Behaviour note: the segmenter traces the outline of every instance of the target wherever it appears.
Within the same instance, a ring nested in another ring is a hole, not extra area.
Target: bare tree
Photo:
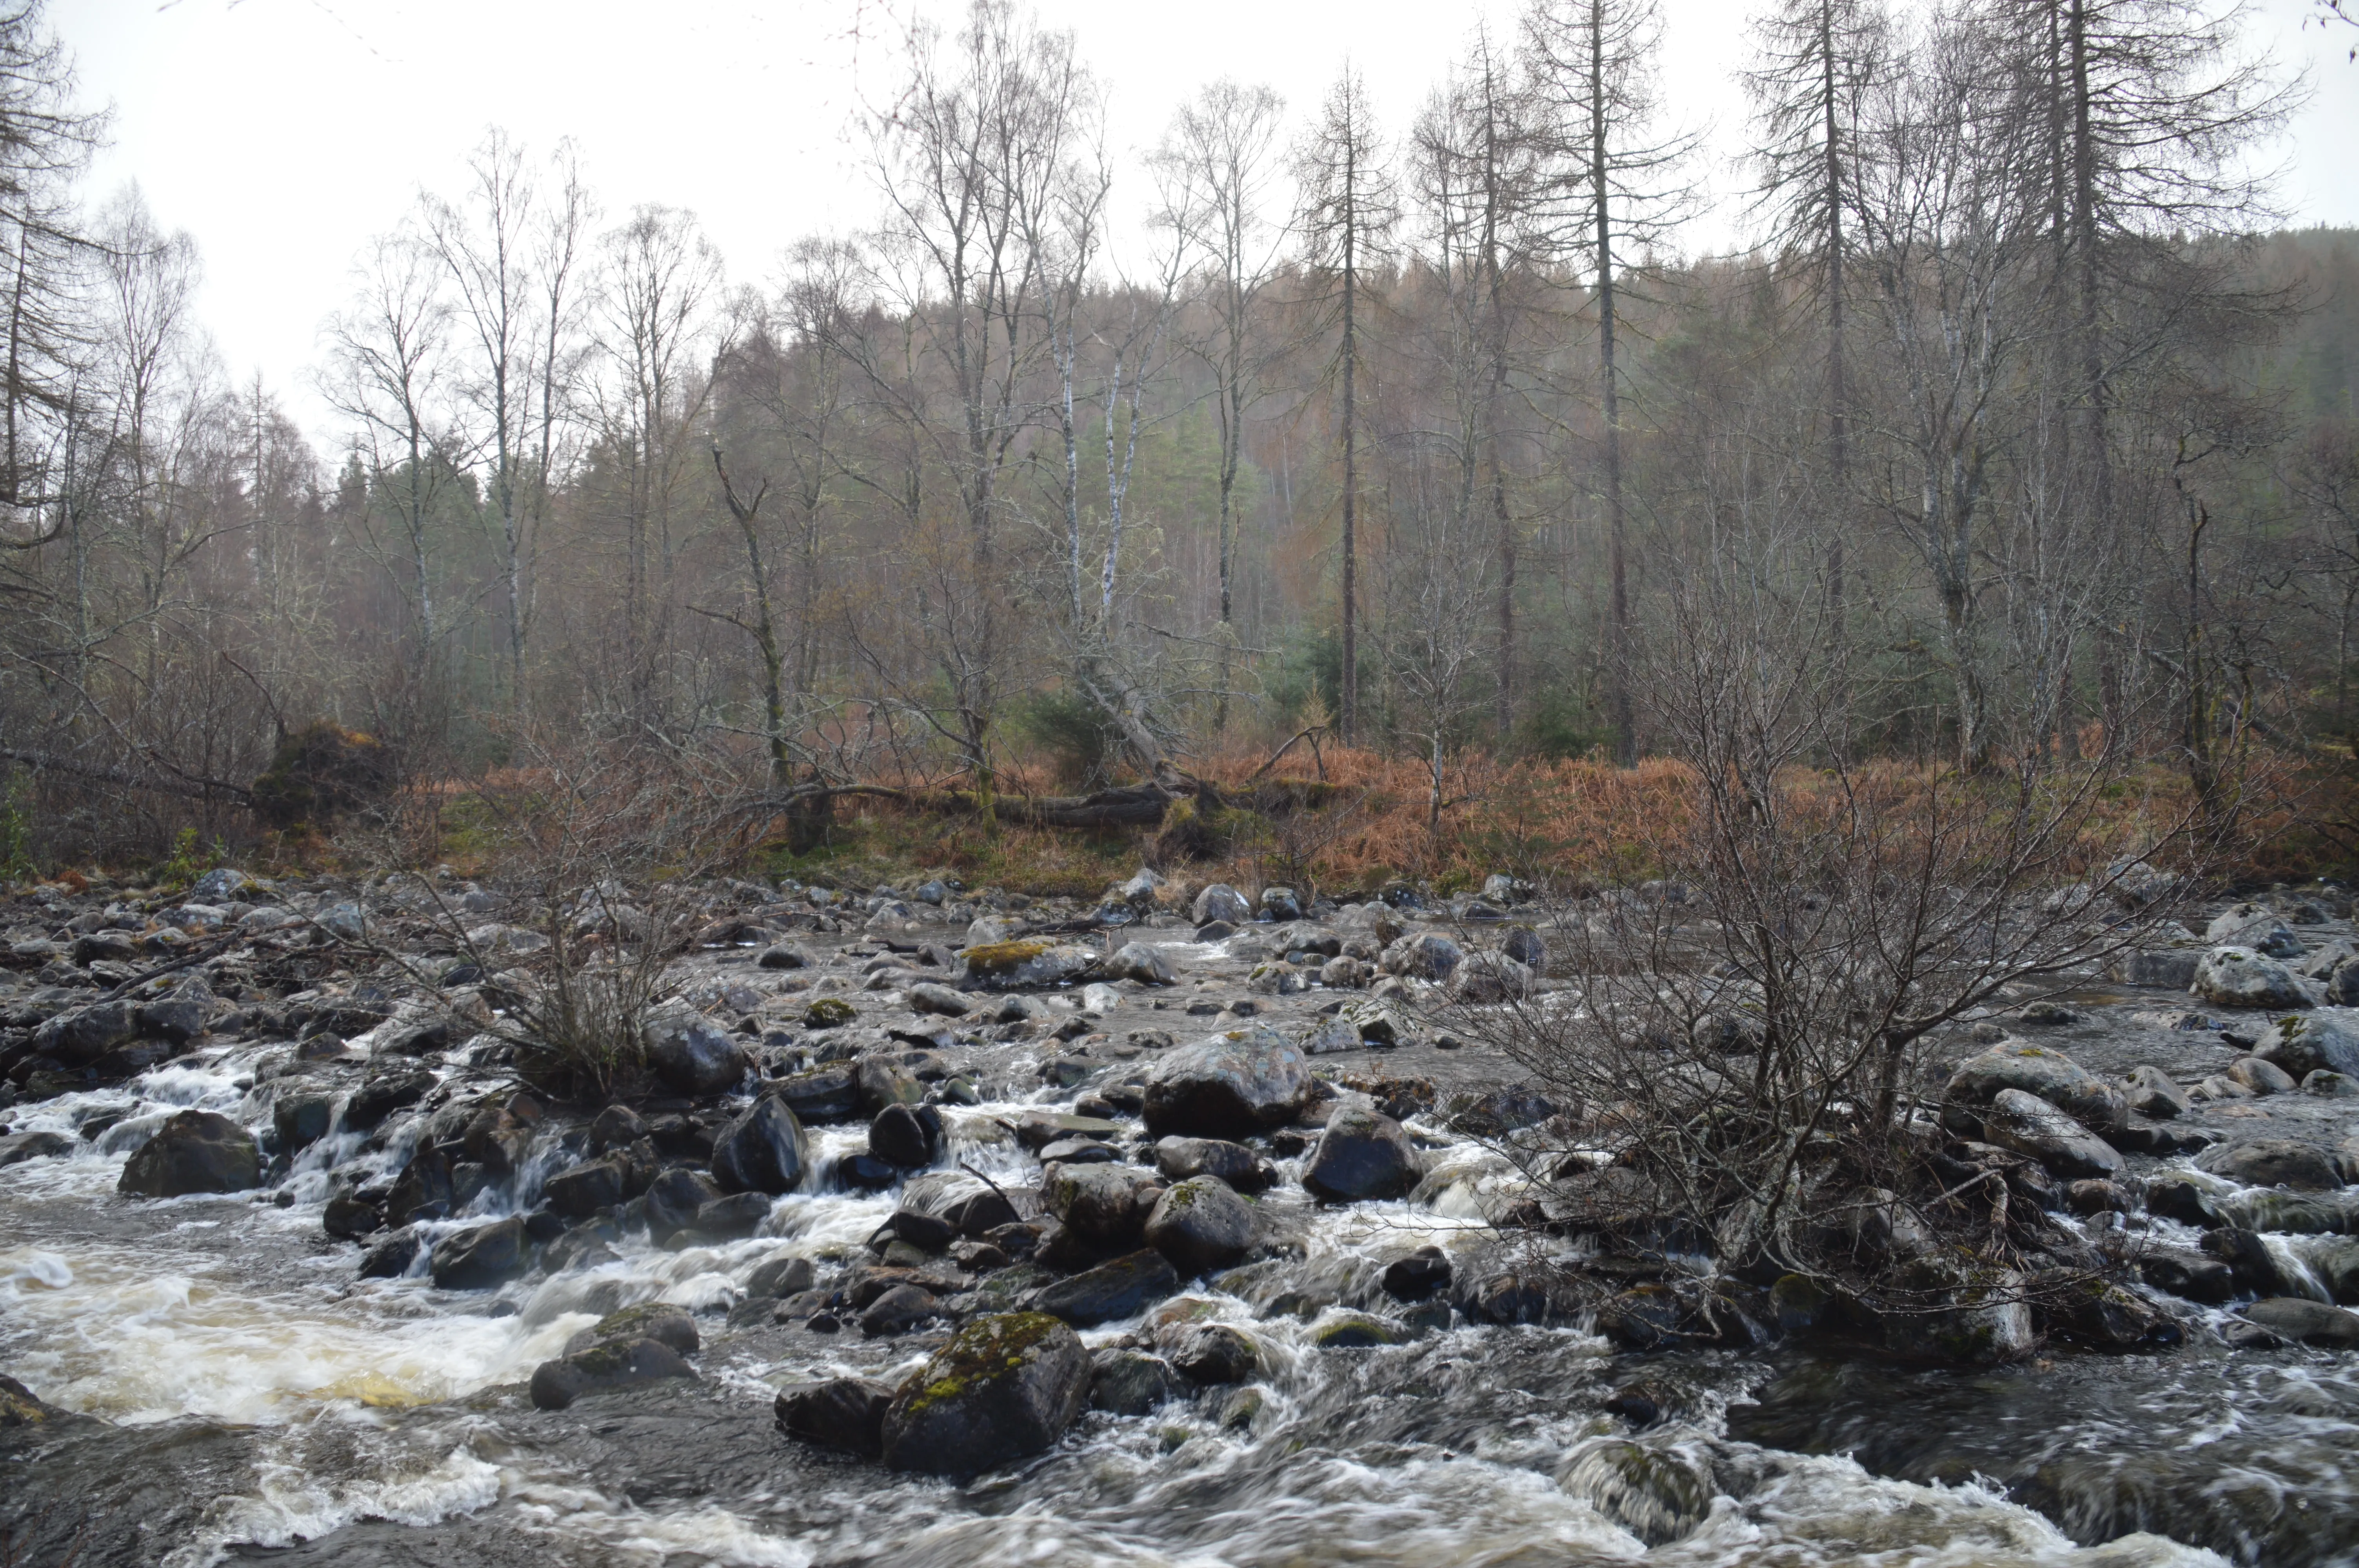
[[[1398,212],[1397,188],[1386,165],[1386,149],[1361,76],[1347,65],[1296,155],[1302,211],[1298,222],[1313,273],[1330,281],[1340,332],[1334,370],[1341,383],[1342,527],[1339,561],[1342,676],[1338,708],[1339,730],[1347,743],[1359,736],[1359,636],[1357,510],[1361,480],[1356,445],[1361,297],[1368,274],[1383,265]]]
[[[1679,176],[1694,146],[1691,135],[1658,134],[1653,58],[1659,45],[1660,17],[1655,0],[1540,0],[1526,16],[1526,38],[1537,81],[1555,116],[1554,134],[1565,165],[1558,199],[1568,223],[1564,243],[1586,264],[1597,323],[1599,394],[1603,435],[1600,481],[1608,543],[1610,589],[1607,704],[1619,762],[1631,766],[1637,756],[1629,668],[1631,632],[1626,511],[1623,482],[1621,370],[1617,362],[1617,273],[1658,243],[1684,212],[1690,194]]]

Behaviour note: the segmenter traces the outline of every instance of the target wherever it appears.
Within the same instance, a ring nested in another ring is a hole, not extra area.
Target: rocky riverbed
[[[1506,1146],[1558,1109],[1483,1041],[1482,1008],[1551,988],[1549,921],[1504,877],[1475,899],[1301,905],[1289,891],[1172,887],[1146,873],[1094,903],[1038,903],[935,882],[862,892],[719,882],[683,902],[590,889],[560,917],[609,932],[688,912],[696,943],[644,1039],[651,1075],[624,1106],[575,1106],[518,1082],[502,1020],[543,971],[548,913],[454,878],[267,882],[222,871],[190,892],[49,884],[0,905],[11,966],[0,987],[0,1563],[1053,1563],[2317,1564],[2359,1562],[2359,984],[2347,897],[2321,885],[2222,904],[2064,991],[1995,1011],[1945,1040],[1944,1156],[1994,1162],[2083,1247],[2126,1260],[2119,1309],[2094,1324],[2005,1313],[1965,1366],[1826,1328],[1767,1282],[1734,1281],[1710,1334],[1607,1309],[1555,1283],[1627,1266],[1541,1222]]]

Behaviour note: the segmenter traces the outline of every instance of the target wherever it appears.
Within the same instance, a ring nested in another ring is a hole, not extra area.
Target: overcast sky
[[[695,210],[738,281],[763,282],[793,238],[861,223],[875,206],[859,124],[897,86],[910,10],[953,17],[949,0],[53,0],[52,20],[75,58],[85,102],[114,106],[113,145],[97,163],[95,194],[136,179],[162,225],[191,232],[205,263],[201,314],[233,376],[262,374],[319,437],[330,432],[307,383],[323,321],[349,292],[351,265],[366,237],[395,225],[422,189],[456,192],[467,151],[495,124],[538,150],[570,135],[608,213],[656,200]],[[1038,0],[1044,20],[1076,29],[1082,56],[1109,85],[1113,147],[1125,156],[1152,143],[1178,101],[1223,73],[1275,85],[1297,118],[1316,103],[1350,53],[1392,127],[1405,124],[1445,62],[1485,19],[1505,37],[1520,0],[1190,0],[1179,5]],[[2300,27],[2311,0],[2254,0],[2255,36],[2288,68],[2308,67],[2312,95],[2289,140],[2284,199],[2302,222],[2359,225],[2359,68],[2344,60],[2354,33]],[[1733,83],[1751,0],[1665,0],[1664,88],[1674,117],[1712,128],[1715,168],[1743,151],[1742,100]],[[1725,242],[1729,231],[1714,224],[1690,237],[1698,246]]]

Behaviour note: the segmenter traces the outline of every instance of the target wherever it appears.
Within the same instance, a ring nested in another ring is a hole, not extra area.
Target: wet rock
[[[2253,1054],[2280,1068],[2297,1081],[2314,1070],[2327,1069],[2359,1076],[2359,1018],[2343,1009],[2277,1019],[2253,1047]]]
[[[357,1276],[363,1279],[400,1277],[408,1271],[419,1252],[421,1241],[414,1231],[403,1228],[377,1242],[364,1252],[357,1269]]]
[[[1454,1129],[1479,1138],[1498,1138],[1513,1131],[1537,1125],[1560,1112],[1560,1106],[1553,1100],[1527,1085],[1516,1085],[1478,1095],[1453,1098],[1447,1108],[1449,1122]]]
[[[253,1139],[239,1124],[213,1112],[192,1109],[173,1116],[131,1156],[119,1177],[117,1190],[125,1195],[160,1198],[203,1193],[228,1193],[253,1189],[260,1184],[260,1154]]]
[[[2343,1350],[2359,1349],[2359,1314],[2301,1297],[2280,1297],[2256,1302],[2245,1309],[2245,1318],[2282,1337],[2312,1346]]]
[[[2299,1092],[2317,1098],[2345,1099],[2359,1098],[2359,1078],[2332,1069],[2317,1068],[2309,1073],[2299,1083]]]
[[[2300,1288],[2288,1278],[2260,1233],[2233,1224],[2206,1231],[2199,1243],[2202,1253],[2227,1265],[2239,1292],[2260,1296],[2293,1294]]]
[[[814,1287],[817,1277],[816,1266],[810,1259],[797,1255],[772,1259],[758,1266],[747,1279],[746,1291],[750,1298],[783,1298],[797,1295]]]
[[[627,1345],[640,1339],[653,1339],[683,1356],[698,1354],[701,1341],[692,1315],[684,1307],[666,1303],[647,1303],[623,1308],[607,1314],[593,1325],[577,1332],[568,1340],[563,1353],[570,1356],[602,1345]]]
[[[38,1025],[33,1037],[34,1051],[71,1067],[85,1066],[108,1052],[138,1037],[133,1004],[119,1001],[94,1005],[57,1014]]]
[[[2128,1079],[2127,1108],[2133,1113],[2158,1120],[2175,1119],[2191,1109],[2192,1103],[2184,1090],[2167,1074],[2152,1065],[2142,1065],[2133,1070]]]
[[[1307,1100],[1310,1087],[1308,1060],[1299,1044],[1263,1026],[1212,1036],[1166,1054],[1149,1075],[1143,1099],[1143,1117],[1149,1134],[1232,1139],[1251,1135],[1290,1121]]]
[[[627,1153],[618,1152],[590,1161],[549,1178],[543,1190],[549,1209],[571,1219],[587,1218],[604,1208],[617,1207],[633,1195],[635,1172]]]
[[[1250,1379],[1260,1368],[1260,1349],[1253,1339],[1238,1328],[1223,1324],[1199,1324],[1180,1327],[1171,1334],[1168,1357],[1173,1368],[1192,1383],[1203,1388],[1239,1384]]]
[[[316,1091],[283,1094],[272,1105],[273,1129],[279,1152],[290,1153],[308,1147],[327,1133],[334,1119],[335,1103],[332,1096]]]
[[[839,997],[821,997],[810,1002],[804,1011],[802,1021],[806,1028],[816,1030],[832,1029],[850,1023],[858,1016],[853,1004]]]
[[[1387,1264],[1380,1281],[1386,1294],[1403,1302],[1422,1302],[1449,1288],[1453,1271],[1449,1259],[1439,1247],[1428,1246]]]
[[[1169,1260],[1178,1273],[1189,1278],[1236,1263],[1254,1247],[1259,1226],[1252,1206],[1215,1176],[1199,1175],[1180,1181],[1164,1191],[1147,1219],[1144,1235],[1147,1244]]]
[[[940,1114],[931,1107],[891,1105],[879,1111],[870,1125],[868,1150],[871,1154],[901,1169],[918,1169],[931,1165],[940,1155],[942,1141]]]
[[[56,1132],[46,1130],[31,1130],[0,1137],[0,1169],[35,1159],[51,1157],[69,1153],[74,1146],[74,1140]]]
[[[675,1167],[657,1174],[647,1187],[643,1210],[651,1238],[659,1245],[677,1234],[693,1228],[703,1207],[725,1195],[718,1184],[701,1172]]]
[[[973,1005],[967,997],[950,987],[931,982],[921,982],[909,988],[906,994],[908,1005],[916,1011],[947,1017],[962,1017],[972,1011]]]
[[[2112,1175],[2124,1169],[2123,1156],[2109,1144],[2087,1131],[2080,1122],[2044,1099],[2016,1088],[2000,1089],[1983,1114],[1984,1141],[2038,1161],[2055,1175],[2068,1178]]]
[[[2170,1294],[2202,1304],[2225,1304],[2236,1292],[2234,1274],[2228,1263],[2183,1249],[2152,1245],[2136,1254],[2136,1271],[2145,1283]]]
[[[1026,989],[1048,988],[1079,979],[1096,966],[1099,955],[1092,949],[1079,945],[1036,939],[1026,939],[967,947],[962,953],[969,979],[992,989]]]
[[[722,1093],[736,1085],[745,1076],[748,1063],[739,1044],[712,1021],[696,1015],[673,1014],[652,1021],[645,1026],[644,1042],[647,1063],[663,1085],[674,1093],[697,1098]]]
[[[1151,1175],[1135,1167],[1098,1163],[1060,1163],[1044,1169],[1041,1189],[1043,1206],[1085,1246],[1105,1252],[1136,1246],[1162,1189]]]
[[[1677,1450],[1623,1438],[1593,1438],[1574,1448],[1558,1470],[1558,1484],[1650,1548],[1678,1541],[1693,1532],[1708,1515],[1715,1490],[1708,1467]]]
[[[1253,909],[1243,894],[1225,883],[1212,883],[1200,891],[1190,905],[1191,919],[1199,926],[1217,921],[1239,925],[1250,920]]]
[[[848,1120],[859,1112],[860,1098],[853,1067],[848,1065],[829,1065],[766,1083],[764,1092],[787,1103],[799,1121],[821,1124]]]
[[[445,1238],[434,1245],[429,1263],[436,1287],[450,1290],[490,1289],[523,1272],[529,1263],[529,1240],[521,1218],[511,1217]]]
[[[343,1125],[353,1130],[367,1130],[375,1127],[395,1111],[418,1103],[437,1086],[433,1074],[408,1063],[375,1065],[348,1098],[342,1115]]]
[[[1360,1312],[1344,1312],[1321,1319],[1310,1332],[1310,1342],[1319,1348],[1331,1350],[1369,1348],[1407,1343],[1411,1336],[1402,1325]]]
[[[777,970],[798,970],[818,968],[818,958],[808,949],[795,944],[778,944],[767,947],[756,957],[757,968]]]
[[[2314,1005],[2299,979],[2283,965],[2248,948],[2223,946],[2206,952],[2199,961],[2190,990],[2216,1005],[2226,1007],[2306,1010]]]
[[[2101,1134],[2120,1125],[2127,1110],[2124,1092],[2086,1071],[2060,1051],[2020,1042],[2007,1042],[1969,1059],[1953,1073],[1943,1093],[1944,1105],[1977,1109],[1992,1104],[1998,1094],[2010,1089],[2033,1096],[2067,1113],[2090,1130]]]
[[[1532,993],[1534,978],[1529,968],[1501,952],[1476,952],[1451,968],[1446,983],[1446,994],[1455,1002],[1467,1005],[1487,1005],[1525,999]]]
[[[853,1066],[854,1087],[862,1112],[872,1115],[892,1105],[919,1105],[926,1097],[921,1082],[905,1064],[886,1054],[873,1054],[861,1057]]]
[[[699,1237],[726,1240],[742,1239],[756,1235],[771,1212],[773,1200],[769,1195],[758,1192],[749,1192],[722,1196],[699,1207],[690,1228]]]
[[[882,1292],[861,1313],[860,1323],[864,1336],[872,1338],[888,1336],[907,1332],[939,1316],[942,1311],[934,1294],[915,1284],[899,1284]]]
[[[1174,1137],[1161,1138],[1156,1145],[1156,1170],[1169,1181],[1182,1181],[1198,1176],[1215,1176],[1238,1194],[1256,1194],[1266,1190],[1276,1183],[1278,1173],[1271,1162],[1246,1146],[1223,1140]]]
[[[778,1195],[794,1190],[801,1182],[809,1165],[806,1136],[795,1115],[783,1099],[766,1094],[744,1113],[727,1124],[716,1139],[711,1162],[712,1174],[725,1193],[757,1192]]]
[[[2035,1342],[2026,1279],[2011,1271],[1960,1264],[1945,1258],[1920,1260],[1902,1271],[1903,1283],[1916,1292],[1938,1292],[1944,1304],[1934,1310],[1893,1312],[1882,1314],[1882,1338],[1887,1352],[1907,1357],[1968,1365],[1991,1365],[2020,1359],[2030,1353]]]
[[[588,1130],[588,1150],[592,1156],[601,1155],[612,1150],[626,1148],[649,1135],[647,1125],[639,1115],[629,1107],[618,1104],[605,1107],[592,1120]]]
[[[1093,1371],[1090,1355],[1070,1326],[1040,1313],[985,1316],[968,1325],[895,1398],[885,1418],[883,1454],[892,1468],[970,1476],[1051,1446],[1078,1415],[1087,1400]]]
[[[1465,957],[1457,943],[1432,932],[1402,937],[1385,948],[1377,965],[1384,974],[1435,982],[1446,982]]]
[[[1549,1323],[1563,1318],[1568,1303],[1561,1301],[1554,1281],[1544,1270],[1508,1269],[1488,1273],[1466,1283],[1460,1305],[1468,1316],[1482,1322],[1502,1325]]]
[[[2099,1279],[2073,1276],[2057,1280],[2046,1292],[2045,1316],[2050,1328],[2084,1346],[2106,1349],[2126,1349],[2156,1343],[2175,1343],[2180,1336],[2176,1324],[2138,1293]]]
[[[341,1239],[359,1240],[384,1227],[386,1217],[379,1206],[347,1194],[334,1196],[323,1206],[322,1227],[328,1236]]]
[[[677,1351],[653,1338],[639,1338],[626,1343],[601,1345],[539,1364],[533,1374],[528,1390],[532,1404],[542,1410],[564,1410],[583,1396],[673,1378],[695,1379],[695,1370]]]
[[[1027,1298],[1027,1308],[1082,1327],[1134,1316],[1179,1290],[1179,1278],[1171,1264],[1158,1252],[1142,1249],[1040,1287]]]
[[[2225,1076],[2259,1096],[2295,1092],[2297,1080],[2275,1064],[2256,1055],[2247,1055],[2235,1060],[2226,1068]]]
[[[1169,961],[1158,947],[1144,943],[1133,942],[1125,945],[1100,964],[1098,972],[1107,980],[1126,980],[1148,987],[1167,987],[1176,983],[1176,974]]]
[[[773,1403],[776,1422],[782,1430],[798,1440],[872,1458],[882,1456],[886,1417],[896,1393],[891,1386],[870,1378],[845,1377],[784,1386]]]
[[[1123,1416],[1143,1416],[1184,1392],[1184,1387],[1169,1364],[1159,1357],[1136,1350],[1110,1348],[1094,1351],[1089,1400],[1091,1408]]]
[[[2137,1205],[2128,1191],[2115,1182],[2098,1178],[2086,1178],[2071,1183],[2066,1191],[2066,1206],[2073,1214],[2085,1217],[2103,1213],[2128,1214],[2136,1212]]]
[[[1348,1105],[1333,1113],[1310,1158],[1302,1178],[1304,1188],[1327,1202],[1346,1202],[1400,1197],[1413,1190],[1423,1176],[1423,1160],[1399,1123],[1365,1105]]]
[[[2247,903],[2236,905],[2214,918],[2205,929],[2204,941],[2214,947],[2230,946],[2248,948],[2267,957],[2277,959],[2298,958],[2304,951],[2301,942],[2273,911],[2256,903]]]
[[[2196,1160],[2200,1169],[2250,1186],[2280,1186],[2301,1192],[2335,1191],[2343,1185],[2330,1156],[2315,1146],[2287,1139],[2261,1139],[2209,1149]]]

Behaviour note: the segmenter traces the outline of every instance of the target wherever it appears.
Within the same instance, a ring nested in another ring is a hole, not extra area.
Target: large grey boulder
[[[2223,946],[2207,951],[2199,961],[2189,991],[2219,1006],[2296,1010],[2308,1010],[2314,1005],[2302,983],[2283,965],[2248,947]]]
[[[53,1056],[70,1067],[85,1066],[116,1046],[136,1038],[138,1032],[135,1008],[130,1002],[117,1001],[89,1006],[54,1016],[40,1024],[34,1035],[34,1049],[38,1054]]]
[[[737,1042],[710,1020],[692,1014],[670,1014],[650,1021],[642,1031],[647,1064],[666,1087],[681,1096],[702,1097],[723,1092],[737,1084],[746,1072],[746,1058]]]
[[[725,1193],[757,1192],[779,1196],[799,1186],[809,1166],[806,1135],[794,1113],[782,1098],[766,1095],[724,1128],[715,1141],[711,1162],[712,1174]]]
[[[1084,1244],[1102,1252],[1135,1248],[1163,1189],[1151,1174],[1132,1166],[1111,1163],[1059,1162],[1044,1168],[1041,1187],[1042,1205]]]
[[[1423,1160],[1399,1123],[1366,1105],[1347,1105],[1333,1112],[1305,1169],[1302,1180],[1306,1191],[1332,1203],[1404,1197],[1423,1177]]]
[[[672,1378],[693,1379],[698,1375],[679,1351],[652,1336],[613,1342],[603,1342],[539,1364],[529,1381],[528,1396],[537,1409],[563,1411],[582,1396]]]
[[[2185,990],[2194,980],[2198,959],[2195,953],[2159,949],[2126,949],[2116,954],[2107,962],[2107,977],[2121,984]]]
[[[2235,905],[2212,920],[2204,932],[2204,941],[2215,946],[2237,946],[2249,948],[2267,957],[2281,959],[2297,958],[2304,953],[2303,945],[2275,912],[2256,903],[2247,903]]]
[[[1531,968],[1503,952],[1478,952],[1465,957],[1450,973],[1445,989],[1451,1000],[1463,1004],[1484,1005],[1521,1000],[1532,993],[1534,979]]]
[[[2068,1178],[2113,1175],[2124,1169],[2123,1156],[2109,1144],[2087,1131],[2081,1122],[2044,1099],[2018,1089],[2001,1089],[1983,1113],[1984,1135],[1987,1142],[2038,1161],[2057,1176]]]
[[[1463,959],[1463,950],[1449,938],[1430,932],[1399,938],[1385,948],[1378,961],[1378,968],[1386,974],[1436,982],[1446,981]]]
[[[490,1289],[523,1272],[529,1263],[529,1239],[521,1218],[512,1217],[444,1238],[431,1248],[430,1269],[436,1287],[451,1290]]]
[[[1176,973],[1158,947],[1142,942],[1131,942],[1125,945],[1100,964],[1098,973],[1106,980],[1127,979],[1141,985],[1161,987],[1176,984]]]
[[[972,1476],[1035,1454],[1053,1444],[1082,1410],[1093,1370],[1089,1353],[1071,1326],[1042,1313],[1021,1313],[982,1317],[961,1330],[896,1397],[883,1420],[882,1453],[892,1468],[962,1476]]]
[[[214,1112],[190,1108],[173,1116],[132,1154],[118,1180],[118,1191],[130,1196],[169,1197],[203,1193],[228,1193],[253,1189],[260,1185],[260,1157],[255,1141],[240,1125]]]
[[[1194,923],[1201,926],[1216,921],[1241,924],[1252,918],[1252,905],[1237,890],[1224,883],[1212,883],[1200,891],[1190,906]]]
[[[774,1415],[779,1428],[799,1440],[873,1458],[882,1454],[886,1416],[896,1395],[893,1385],[867,1378],[842,1377],[785,1386],[774,1401]]]
[[[2245,1309],[2245,1317],[2272,1332],[2304,1344],[2339,1349],[2359,1349],[2359,1314],[2304,1298],[2282,1297],[2256,1302]]]
[[[2071,1115],[2089,1130],[2103,1132],[2122,1127],[2128,1108],[2122,1090],[2089,1073],[2063,1053],[2019,1041],[2007,1041],[1966,1061],[1953,1074],[1944,1090],[1944,1103],[1974,1110],[1991,1104],[1999,1093],[2011,1089],[2038,1097]]]
[[[2359,1015],[2338,1007],[2276,1020],[2254,1048],[2253,1054],[2276,1065],[2298,1080],[2321,1068],[2359,1076]]]
[[[1158,1138],[1169,1135],[1232,1139],[1248,1136],[1285,1124],[1298,1115],[1311,1087],[1307,1057],[1299,1044],[1268,1028],[1254,1028],[1214,1035],[1166,1054],[1149,1076],[1145,1090],[1143,1114],[1148,1133]]]
[[[2204,1152],[2195,1162],[2200,1169],[2249,1186],[2278,1186],[2299,1192],[2338,1191],[2343,1184],[2332,1160],[2321,1149],[2298,1141],[2279,1138],[2253,1140],[2239,1143],[2216,1146]]]
[[[1254,1208],[1217,1177],[1203,1174],[1184,1180],[1165,1190],[1157,1201],[1144,1227],[1147,1244],[1169,1260],[1178,1273],[1190,1277],[1231,1265],[1242,1260],[1255,1243],[1259,1227]]]
[[[1168,1180],[1178,1182],[1199,1176],[1214,1176],[1239,1194],[1257,1194],[1275,1184],[1278,1175],[1272,1162],[1245,1145],[1224,1140],[1175,1137],[1164,1137],[1155,1145],[1156,1169]]]
[[[1155,1250],[1141,1249],[1038,1288],[1026,1299],[1028,1308],[1083,1327],[1135,1316],[1179,1290],[1179,1276],[1169,1260]]]

